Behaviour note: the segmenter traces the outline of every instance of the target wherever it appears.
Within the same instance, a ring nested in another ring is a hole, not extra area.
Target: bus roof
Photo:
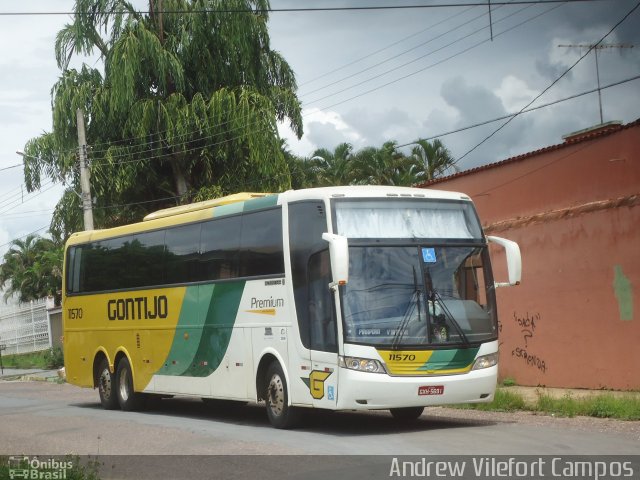
[[[280,194],[244,192],[192,204],[163,209],[145,216],[142,222],[134,223],[102,230],[85,231],[73,233],[68,239],[67,244],[75,244],[146,231],[171,225],[177,225],[220,216],[260,209],[285,203],[304,200],[326,200],[337,198],[415,198],[472,201],[469,197],[461,193],[419,188],[384,186],[339,186],[294,190],[290,190]]]
[[[154,220],[160,218],[168,217],[224,205],[235,203],[252,199],[264,197],[273,194],[267,193],[242,192],[215,199],[212,199],[190,204],[167,208],[149,214],[144,217],[144,221]]]
[[[420,188],[389,186],[378,186],[365,185],[361,186],[347,186],[325,187],[296,190],[290,190],[281,194],[279,203],[310,199],[353,198],[391,198],[395,197],[408,198],[421,198],[455,200],[462,200],[471,201],[470,197],[461,193],[430,189]]]

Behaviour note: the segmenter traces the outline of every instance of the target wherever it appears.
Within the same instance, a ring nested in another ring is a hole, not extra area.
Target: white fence
[[[0,308],[0,344],[6,346],[1,355],[18,354],[44,350],[52,347],[50,325],[47,313],[46,300],[42,299],[25,304]]]

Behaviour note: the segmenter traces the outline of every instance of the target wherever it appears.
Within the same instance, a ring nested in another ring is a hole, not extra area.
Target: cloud
[[[520,79],[513,75],[509,75],[503,79],[500,85],[494,92],[501,100],[502,103],[508,112],[517,111],[532,100],[537,94],[537,92],[529,88],[525,81]]]

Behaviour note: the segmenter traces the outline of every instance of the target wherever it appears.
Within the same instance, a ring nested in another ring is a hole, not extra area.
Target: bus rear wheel
[[[133,385],[133,378],[130,364],[127,358],[125,356],[118,364],[116,372],[116,385],[117,399],[121,409],[125,411],[134,411],[140,409],[144,402],[144,395],[140,393],[135,393]]]
[[[109,368],[109,364],[106,358],[103,358],[99,364],[97,375],[97,385],[102,407],[107,410],[113,410],[119,407],[117,396],[115,392],[114,377]]]
[[[267,370],[266,378],[265,399],[267,415],[271,424],[276,428],[283,429],[292,428],[299,420],[300,413],[298,409],[289,405],[288,388],[282,368],[278,362],[272,362]]]
[[[406,407],[404,408],[393,408],[389,410],[391,414],[397,421],[404,422],[408,422],[416,420],[421,416],[424,410],[424,407]]]

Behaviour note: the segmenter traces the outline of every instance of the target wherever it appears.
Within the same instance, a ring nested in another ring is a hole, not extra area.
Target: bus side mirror
[[[329,285],[331,289],[339,285],[345,285],[348,281],[349,255],[347,238],[343,236],[324,232],[321,237],[329,243],[329,249],[333,282]]]
[[[487,240],[490,242],[495,243],[503,247],[506,253],[508,276],[509,281],[505,283],[495,282],[495,288],[519,285],[521,280],[522,265],[520,249],[517,243],[500,237],[491,236],[487,236]]]

